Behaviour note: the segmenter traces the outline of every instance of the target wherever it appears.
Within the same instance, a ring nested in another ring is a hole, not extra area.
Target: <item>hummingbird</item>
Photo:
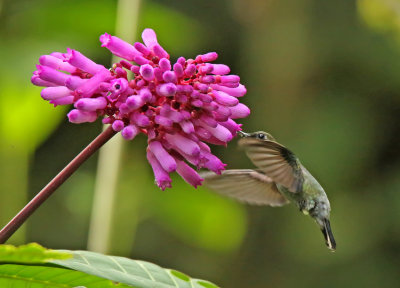
[[[330,203],[324,189],[310,173],[301,163],[297,156],[287,148],[276,141],[274,137],[268,133],[261,131],[250,133],[239,131],[241,138],[238,143],[240,147],[244,148],[247,155],[252,162],[258,169],[239,169],[225,170],[219,175],[212,172],[207,172],[200,174],[204,179],[203,184],[218,193],[235,199],[241,202],[256,205],[266,205],[276,207],[282,206],[291,202],[295,204],[301,212],[312,217],[320,228],[324,236],[327,247],[332,251],[336,251],[336,243],[330,225]]]

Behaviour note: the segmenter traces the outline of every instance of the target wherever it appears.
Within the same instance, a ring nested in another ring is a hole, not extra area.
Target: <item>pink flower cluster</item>
[[[194,187],[201,184],[202,178],[188,163],[198,168],[205,168],[220,174],[225,166],[211,151],[206,142],[218,145],[224,145],[232,139],[241,128],[233,119],[243,118],[249,115],[250,111],[245,105],[240,103],[238,98],[245,95],[246,89],[240,82],[239,76],[229,74],[231,69],[223,64],[210,64],[219,56],[215,52],[199,55],[194,59],[179,58],[172,64],[168,53],[159,45],[155,32],[151,29],[144,29],[142,36],[144,44],[137,42],[132,45],[116,37],[106,33],[100,36],[101,43],[115,55],[124,59],[117,63],[109,70],[89,59],[76,50],[68,49],[66,53],[55,52],[49,55],[41,56],[31,81],[38,86],[45,86],[41,93],[42,98],[49,101],[55,106],[73,104],[75,108],[68,113],[69,121],[73,123],[93,122],[101,115],[104,124],[111,124],[113,129],[120,132],[125,139],[132,140],[139,132],[148,135],[147,158],[154,171],[156,182],[161,189],[171,186],[170,172],[175,171]],[[129,81],[127,71],[133,72],[134,78]]]

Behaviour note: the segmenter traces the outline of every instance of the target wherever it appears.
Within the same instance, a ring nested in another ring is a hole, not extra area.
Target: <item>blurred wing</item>
[[[276,142],[268,140],[261,140],[253,138],[243,138],[239,140],[239,145],[245,148],[245,151],[250,160],[268,176],[275,182],[287,188],[291,192],[296,193],[302,191],[303,178],[304,180],[300,162],[296,156],[289,150],[285,147]]]
[[[203,185],[222,195],[230,197],[242,202],[258,205],[281,206],[290,202],[277,190],[276,184],[269,177],[262,173],[249,169],[239,169],[237,170],[229,170],[223,171],[221,175],[210,172],[200,173],[201,177],[204,178]]]

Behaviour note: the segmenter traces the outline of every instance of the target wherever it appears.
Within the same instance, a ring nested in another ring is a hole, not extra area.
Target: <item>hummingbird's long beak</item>
[[[323,225],[321,228],[321,230],[324,236],[326,243],[327,246],[330,250],[335,251],[336,249],[336,243],[330,226],[330,222],[328,219],[324,219],[323,221]]]
[[[242,137],[249,137],[250,135],[251,134],[242,131],[238,131],[239,135]]]

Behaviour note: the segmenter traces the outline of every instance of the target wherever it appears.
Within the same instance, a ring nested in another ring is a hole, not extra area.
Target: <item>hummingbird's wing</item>
[[[296,156],[287,148],[276,142],[268,140],[263,140],[247,137],[246,137],[239,140],[239,146],[244,147],[247,155],[253,163],[275,182],[285,187],[290,191],[296,193],[302,191],[302,186],[304,178],[300,162]]]
[[[201,177],[204,178],[203,185],[222,195],[230,197],[242,202],[258,205],[282,206],[290,202],[278,191],[276,186],[272,179],[261,172],[249,169],[235,169],[233,170],[224,170],[221,175],[216,174],[212,172],[206,172],[200,173]]]

